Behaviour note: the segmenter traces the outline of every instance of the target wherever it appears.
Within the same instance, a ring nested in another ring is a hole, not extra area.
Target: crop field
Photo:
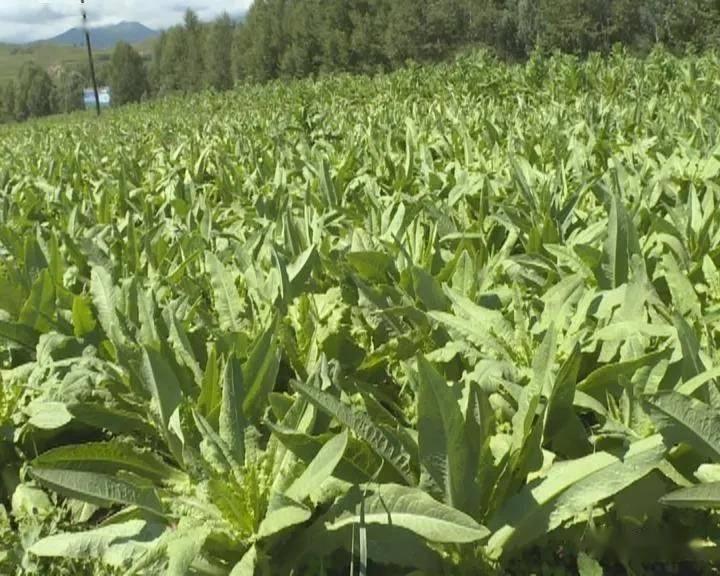
[[[478,52],[443,66],[415,67],[380,77],[334,76],[307,81],[240,87],[233,93],[176,98],[111,111],[99,120],[83,114],[6,128],[0,135],[0,569],[2,575],[188,574],[213,576],[568,575],[716,574],[720,552],[720,322],[720,58],[655,53],[643,61],[619,53],[583,61],[560,56],[508,66]]]

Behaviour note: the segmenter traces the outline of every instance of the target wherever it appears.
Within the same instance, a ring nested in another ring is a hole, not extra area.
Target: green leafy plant
[[[109,113],[99,121],[81,117],[10,127],[0,139],[0,406],[0,570],[14,575],[85,573],[233,575],[578,573],[597,574],[711,573],[717,566],[720,446],[718,201],[720,172],[717,56],[676,58],[659,52],[642,61],[625,55],[581,61],[561,56],[509,66],[477,53],[443,66],[415,68],[376,78],[341,77],[244,87],[233,93],[172,98]]]

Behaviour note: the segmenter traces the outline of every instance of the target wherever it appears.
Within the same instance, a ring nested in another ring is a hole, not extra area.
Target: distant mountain
[[[92,47],[100,50],[112,48],[119,42],[126,42],[132,44],[140,43],[159,34],[160,33],[137,22],[128,22],[124,21],[117,24],[100,27],[90,29]],[[74,27],[59,35],[49,39],[38,41],[44,44],[65,45],[85,45],[85,37],[83,29],[79,27]]]

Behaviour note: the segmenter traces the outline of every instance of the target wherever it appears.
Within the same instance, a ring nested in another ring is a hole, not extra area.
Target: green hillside
[[[24,45],[6,44],[0,43],[0,85],[14,78],[24,63],[34,61],[45,69],[51,69],[60,66],[71,66],[85,63],[87,59],[87,54],[84,46],[64,46],[40,43]],[[101,63],[109,60],[112,50],[95,50],[96,62]],[[149,54],[154,40],[150,40],[136,46],[141,52]]]

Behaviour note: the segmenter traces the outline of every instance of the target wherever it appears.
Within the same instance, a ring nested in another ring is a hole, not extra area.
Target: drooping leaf
[[[720,508],[720,482],[714,483],[702,484],[678,490],[666,495],[661,498],[661,502],[666,505],[681,508],[715,509]]]
[[[33,467],[32,472],[33,477],[43,485],[69,498],[73,498],[101,506],[117,504],[135,506],[157,514],[162,514],[163,507],[154,489],[132,483],[128,480],[94,472],[53,468],[45,468]]]
[[[257,535],[259,539],[267,538],[294,526],[301,524],[309,520],[312,514],[310,510],[302,504],[284,494],[274,494],[270,501],[268,511],[265,517],[260,524]]]
[[[33,466],[41,468],[58,468],[70,470],[81,470],[102,473],[115,473],[124,470],[152,480],[161,483],[185,478],[183,474],[176,469],[169,466],[154,454],[150,452],[141,452],[133,448],[130,444],[113,441],[111,442],[91,442],[82,444],[62,446],[43,453],[33,461]]]
[[[463,513],[436,501],[420,489],[391,484],[377,486],[373,494],[364,498],[364,522],[372,532],[372,526],[377,524],[404,528],[430,541],[449,543],[464,543],[481,541],[489,535],[488,530]],[[347,526],[360,523],[360,512],[354,510],[338,510],[333,518],[326,520],[326,529],[330,531],[338,530]]]
[[[391,465],[409,485],[415,483],[415,474],[411,466],[411,458],[404,447],[397,438],[375,424],[364,414],[354,410],[345,405],[333,396],[311,385],[294,381],[293,386],[314,405],[319,409],[337,420],[344,426],[352,430],[358,437],[366,442],[377,454]]]
[[[658,430],[669,442],[676,443],[683,442],[689,444],[703,455],[710,458],[715,462],[720,463],[720,414],[709,406],[697,400],[685,396],[676,392],[665,392],[646,398],[645,404],[649,412],[650,417]]]
[[[41,430],[57,430],[68,424],[72,421],[73,416],[64,404],[60,402],[35,401],[28,405],[25,411],[29,418],[28,423]]]
[[[145,520],[131,520],[124,523],[105,526],[82,532],[54,534],[35,542],[28,550],[31,554],[42,557],[52,557],[82,559],[96,558],[100,560],[113,544],[138,536],[147,524]]]
[[[599,452],[576,460],[558,463],[551,468],[543,481],[527,485],[520,493],[510,499],[491,521],[490,528],[493,532],[488,544],[488,551],[491,556],[498,557],[512,550],[531,543],[537,538],[554,530],[563,523],[577,517],[590,506],[594,506],[611,497],[645,476],[662,463],[665,450],[660,435],[633,443],[622,459],[605,452]]]
[[[39,336],[37,332],[32,327],[22,324],[10,322],[0,319],[0,340],[4,340],[18,344],[30,350],[34,350],[37,344]]]

